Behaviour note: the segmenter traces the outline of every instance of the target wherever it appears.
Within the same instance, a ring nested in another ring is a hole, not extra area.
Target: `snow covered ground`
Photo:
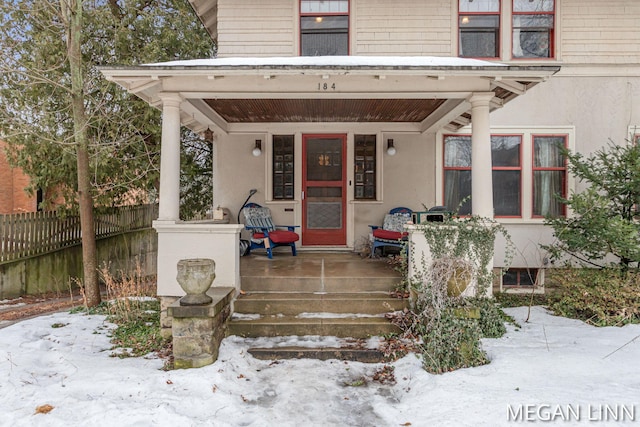
[[[541,307],[534,307],[530,322],[525,324],[526,308],[506,309],[523,327],[518,330],[510,325],[504,338],[483,340],[483,345],[492,361],[489,365],[436,376],[423,371],[418,357],[410,355],[394,363],[396,383],[392,385],[373,381],[372,377],[383,365],[336,361],[294,360],[271,362],[254,359],[246,350],[252,346],[278,345],[272,340],[249,340],[232,337],[224,340],[217,363],[201,369],[162,371],[163,361],[153,358],[121,359],[110,357],[109,328],[103,317],[61,313],[24,321],[0,330],[0,426],[483,426],[494,426],[539,423],[563,425],[640,425],[640,324],[617,328],[595,328],[578,321],[552,316]],[[36,409],[44,405],[52,405],[49,413],[38,413]],[[321,341],[318,337],[305,339],[307,345]],[[288,338],[287,345],[296,344],[295,339]]]

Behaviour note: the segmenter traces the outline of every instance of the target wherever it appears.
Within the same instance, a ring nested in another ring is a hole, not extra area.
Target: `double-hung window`
[[[348,55],[349,35],[349,0],[300,0],[300,30],[301,56]]]
[[[512,54],[513,58],[552,58],[554,55],[553,45],[554,35],[554,22],[555,0],[513,0],[512,33]]]
[[[562,216],[566,214],[566,209],[560,198],[566,197],[568,186],[568,174],[563,148],[569,147],[569,134],[561,133],[545,133],[532,129],[519,129],[517,134],[495,134],[491,136],[492,172],[494,216],[504,218],[521,218],[525,219]],[[443,203],[449,209],[463,215],[471,214],[470,198],[472,189],[471,170],[471,135],[443,135]]]
[[[566,179],[566,160],[560,149],[566,147],[567,142],[565,135],[533,135],[533,217],[561,216],[565,214],[565,205],[561,203],[557,196],[564,196],[566,193],[566,188],[567,184]]]
[[[493,195],[494,215],[502,217],[520,217],[522,202],[521,192],[522,188],[521,179],[522,172],[521,163],[521,156],[522,136],[518,135],[491,135]],[[471,136],[465,135],[450,135],[444,137],[444,202],[448,209],[465,215],[471,213],[471,204],[469,198],[471,194]]]
[[[459,0],[459,56],[463,57],[484,58],[500,58],[500,0]]]

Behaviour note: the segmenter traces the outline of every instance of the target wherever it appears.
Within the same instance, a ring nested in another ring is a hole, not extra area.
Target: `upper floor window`
[[[486,58],[496,58],[500,56],[500,0],[459,0],[459,56],[463,57]]]
[[[349,0],[301,0],[300,6],[301,56],[348,55],[349,31]]]
[[[554,29],[554,16],[555,4],[554,0],[513,0],[513,14],[512,18],[513,44],[512,58],[550,58],[554,56],[553,51]]]

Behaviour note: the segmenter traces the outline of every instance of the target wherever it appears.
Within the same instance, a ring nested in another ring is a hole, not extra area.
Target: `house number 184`
[[[326,82],[324,83],[318,83],[318,90],[330,90],[328,89],[335,90],[336,88],[336,84],[334,83],[330,84]]]

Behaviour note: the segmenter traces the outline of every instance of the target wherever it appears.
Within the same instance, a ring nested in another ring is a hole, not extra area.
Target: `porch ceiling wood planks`
[[[445,102],[445,99],[216,99],[205,99],[208,105],[229,123],[260,123],[283,122],[421,122]]]

